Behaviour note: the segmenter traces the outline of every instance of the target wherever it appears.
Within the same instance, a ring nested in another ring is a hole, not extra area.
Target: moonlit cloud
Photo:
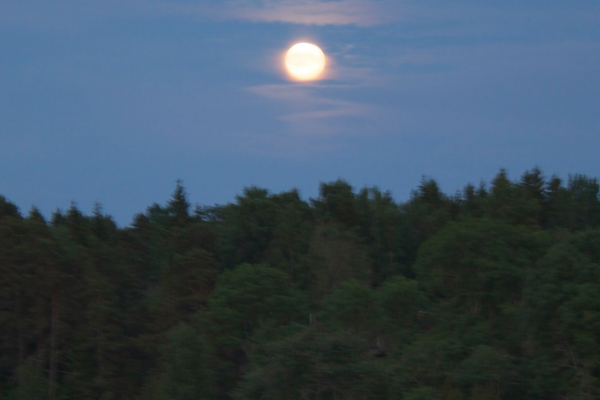
[[[334,0],[227,0],[194,4],[173,2],[156,2],[150,3],[155,10],[191,16],[209,17],[227,20],[244,20],[254,22],[277,23],[284,23],[323,26],[324,25],[352,25],[366,27],[389,23],[406,19],[409,15],[405,2],[398,0]]]
[[[248,20],[258,22],[276,22],[315,25],[346,25],[371,26],[393,21],[401,17],[392,13],[386,13],[384,3],[379,1],[353,0],[328,1],[316,0],[268,0],[258,1],[237,0],[227,2],[227,7],[230,11],[224,15],[232,18]]]
[[[157,0],[95,0],[92,6],[85,2],[70,0],[64,0],[60,2],[46,2],[35,0],[23,0],[17,3],[0,4],[0,21],[27,23],[50,23],[54,20],[69,23],[100,17],[121,17],[125,15],[170,15],[227,20],[244,20],[256,22],[302,24],[311,25],[353,25],[366,27],[398,21],[407,18],[407,11],[403,1],[395,0],[339,0],[335,1],[317,0],[230,0],[189,2]]]
[[[323,124],[323,120],[329,120],[328,128],[319,130],[320,134],[328,135],[336,133],[335,125],[331,120],[340,118],[367,117],[373,109],[369,106],[355,102],[348,101],[326,96],[321,92],[326,89],[336,89],[336,87],[320,86],[312,86],[308,87],[272,84],[247,88],[250,92],[274,100],[285,103],[288,111],[278,118],[291,125],[292,131],[306,133],[312,131],[305,128],[311,124]],[[345,87],[337,87],[343,90]]]

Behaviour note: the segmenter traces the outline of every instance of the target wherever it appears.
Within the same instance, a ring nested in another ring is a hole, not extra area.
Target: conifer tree
[[[14,204],[8,201],[5,197],[0,195],[0,218],[8,217],[19,218],[21,217],[17,206]]]
[[[321,212],[325,218],[329,218],[346,228],[351,229],[359,224],[355,201],[355,197],[352,186],[343,180],[339,179],[331,183],[321,183],[319,189],[319,198],[311,200],[312,205]]]
[[[185,226],[189,222],[190,216],[190,204],[187,198],[187,194],[184,188],[181,180],[177,180],[175,191],[174,191],[170,200],[167,205],[167,211],[176,226]]]

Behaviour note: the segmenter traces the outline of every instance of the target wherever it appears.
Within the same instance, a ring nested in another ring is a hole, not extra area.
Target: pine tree
[[[20,218],[21,218],[18,208],[16,205],[8,201],[5,197],[0,195],[0,219],[5,217]]]
[[[183,186],[183,182],[179,179],[176,184],[176,187],[168,204],[166,209],[173,222],[174,225],[179,226],[185,226],[189,222],[190,218],[190,204],[187,198],[187,194]]]

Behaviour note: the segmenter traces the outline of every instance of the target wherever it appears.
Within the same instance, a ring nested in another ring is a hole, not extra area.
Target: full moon
[[[325,67],[325,56],[323,52],[318,46],[308,43],[298,43],[291,47],[286,54],[285,63],[288,71],[295,79],[302,80],[311,80],[316,78],[321,74]]]

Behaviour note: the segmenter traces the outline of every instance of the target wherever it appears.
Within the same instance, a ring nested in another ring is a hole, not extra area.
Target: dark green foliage
[[[279,400],[312,399],[338,399],[342,400],[359,399],[387,399],[389,382],[385,369],[369,353],[367,343],[344,331],[333,333],[326,333],[313,329],[308,329],[283,341],[273,343],[268,350],[269,355],[260,366],[245,376],[233,398],[242,400],[261,399]]]
[[[413,191],[411,200],[399,207],[402,214],[402,221],[399,229],[400,233],[399,244],[402,250],[399,261],[406,266],[414,264],[419,248],[424,241],[446,225],[446,223],[454,218],[459,209],[458,204],[440,192],[438,185],[433,179],[429,179],[423,178],[421,183],[417,191]],[[414,271],[406,267],[402,272],[406,277],[414,277]]]
[[[565,197],[562,204],[563,210],[562,210],[566,217],[564,223],[572,230],[580,230],[586,227],[598,227],[600,224],[600,210],[599,191],[600,187],[596,178],[591,178],[577,174],[569,177],[568,185]]]
[[[403,398],[406,400],[439,400],[440,396],[434,388],[430,387],[425,387],[421,388],[414,389],[409,392],[405,394]]]
[[[20,364],[16,369],[15,374],[17,385],[7,398],[10,400],[37,400],[46,398],[48,394],[49,383],[47,379],[44,375],[39,363],[34,360],[29,360]]]
[[[9,217],[16,218],[20,218],[21,216],[18,210],[18,207],[12,203],[8,201],[5,197],[0,195],[0,219],[3,218]]]
[[[394,353],[391,364],[396,386],[394,390],[404,393],[416,388],[429,387],[442,388],[447,380],[452,377],[452,373],[456,370],[465,352],[465,347],[456,335],[447,335],[441,332],[431,332],[421,335],[413,341],[405,342],[401,352]]]
[[[432,316],[430,312],[430,304],[424,293],[419,289],[417,281],[407,279],[402,276],[397,276],[385,282],[384,284],[375,294],[377,298],[382,315],[378,323],[383,326],[380,335],[391,347],[395,348],[400,347],[414,338],[417,333],[425,331],[429,328],[432,321]]]
[[[321,183],[319,189],[320,195],[318,199],[311,201],[313,205],[326,220],[332,220],[346,228],[352,229],[359,224],[359,220],[353,187],[343,180],[338,180],[329,184]]]
[[[211,318],[214,324],[213,328],[217,334],[217,342],[227,347],[242,347],[248,354],[251,339],[254,331],[261,323],[270,320],[285,324],[292,321],[295,314],[302,308],[303,304],[297,304],[291,288],[289,277],[284,273],[274,268],[259,264],[243,264],[222,274],[217,281],[216,289],[208,300]]]
[[[368,281],[371,274],[366,246],[362,244],[359,236],[351,230],[347,230],[335,224],[329,223],[317,227],[312,237],[306,258],[309,263],[310,279],[310,285],[308,289],[311,293],[313,298],[320,299],[332,290],[348,279],[355,279],[363,281]]]
[[[460,364],[453,377],[456,382],[473,386],[471,398],[474,398],[474,392],[479,392],[478,396],[482,396],[483,392],[488,393],[494,398],[500,398],[503,394],[517,378],[517,372],[512,360],[508,355],[503,353],[497,349],[487,345],[480,345],[472,348],[469,355]]]
[[[504,305],[509,306],[518,300],[522,288],[523,274],[533,263],[542,250],[535,235],[524,229],[499,221],[467,218],[457,222],[452,222],[422,245],[419,251],[419,256],[415,268],[419,282],[435,297],[457,306],[474,315],[496,316]]]
[[[468,184],[464,189],[459,203],[462,215],[476,217],[481,217],[484,213],[485,204],[489,193],[488,193],[484,183],[482,182],[477,189],[472,184]]]
[[[572,174],[565,183],[555,175],[547,179],[539,168],[532,168],[514,182],[503,169],[488,184],[468,185],[454,197],[444,194],[435,180],[425,177],[406,203],[396,204],[390,193],[367,187],[357,191],[344,180],[321,184],[318,199],[303,200],[297,190],[273,194],[262,188],[249,187],[231,204],[210,207],[192,206],[180,180],[166,205],[155,204],[133,218],[132,226],[121,228],[97,204],[89,217],[72,204],[66,211],[56,211],[47,221],[35,207],[23,218],[17,207],[0,195],[0,398],[57,400],[282,399],[323,400],[495,400],[600,399],[600,186],[595,178]]]
[[[323,311],[319,318],[323,326],[327,326],[333,330],[347,329],[357,335],[368,337],[372,337],[376,336],[380,329],[378,325],[381,320],[379,310],[374,291],[369,287],[354,280],[350,280],[343,283],[321,302]]]
[[[157,386],[157,392],[154,397],[158,399],[169,400],[212,400],[216,396],[213,367],[214,356],[206,340],[199,332],[189,325],[182,323],[167,333],[167,343],[162,347],[161,351],[165,366],[163,375]]]
[[[300,283],[306,283],[307,277],[301,262],[301,255],[308,247],[312,231],[312,213],[307,204],[300,199],[298,192],[294,190],[276,195],[270,195],[267,190],[252,187],[244,189],[244,196],[237,196],[237,202],[221,208],[215,211],[223,223],[219,226],[218,253],[227,268],[232,268],[237,265],[244,263],[276,262],[285,268],[295,282]]]
[[[190,209],[190,204],[187,199],[187,195],[182,185],[182,182],[178,180],[176,187],[171,199],[167,205],[167,213],[171,219],[173,225],[181,226],[185,226],[189,221],[190,217],[189,213]]]
[[[594,354],[600,344],[599,329],[600,307],[600,256],[600,238],[598,230],[580,233],[554,245],[539,261],[529,277],[530,283],[525,293],[527,302],[525,310],[529,323],[530,333],[536,344],[530,350],[535,357],[546,358],[545,349],[550,347],[553,361],[543,373],[541,381],[546,385],[552,385],[544,375],[561,376],[565,386],[565,392],[569,395],[584,398],[594,398],[598,396],[598,362]],[[546,387],[538,390],[551,390]]]
[[[389,277],[406,271],[406,267],[402,263],[405,253],[402,246],[402,239],[400,234],[403,224],[402,213],[389,192],[382,193],[376,188],[366,188],[361,190],[356,199],[359,219],[359,234],[367,248],[368,255],[371,266],[371,275],[370,279],[373,286],[378,286]]]

